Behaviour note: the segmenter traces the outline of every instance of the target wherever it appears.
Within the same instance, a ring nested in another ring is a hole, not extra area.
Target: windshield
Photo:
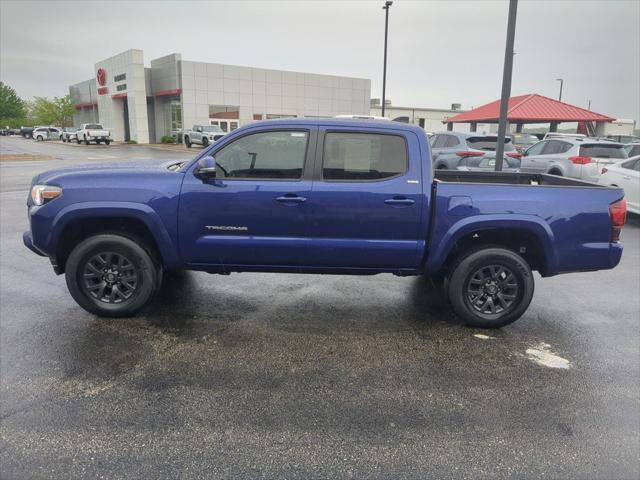
[[[87,126],[86,124],[86,129],[101,129],[103,128],[102,125],[98,124],[88,124]]]
[[[581,145],[579,156],[601,158],[623,159],[628,157],[622,145],[610,144],[593,144],[589,145]]]
[[[222,129],[218,126],[213,125],[209,126],[203,126],[202,129],[205,132],[209,132],[220,133],[220,132],[224,133]]]

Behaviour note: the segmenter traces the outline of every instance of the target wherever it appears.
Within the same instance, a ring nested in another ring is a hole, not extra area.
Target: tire
[[[39,135],[36,137],[36,141],[43,141],[43,137]]]
[[[110,143],[110,139],[109,141],[108,139],[104,141],[105,145],[109,145]]]
[[[563,173],[558,170],[552,170],[548,173],[551,175],[558,176],[564,176],[561,174]]]
[[[446,284],[446,292],[453,310],[469,326],[483,328],[498,328],[513,322],[523,315],[530,303],[534,292],[534,279],[530,266],[521,256],[509,250],[497,247],[485,247],[478,250],[474,250],[463,256],[452,265]]]
[[[185,144],[187,148],[191,148],[192,145],[190,141],[189,137],[185,137]]]
[[[208,138],[204,137],[202,139],[202,145],[205,149],[208,146],[209,142]]]
[[[81,142],[79,138],[76,138],[76,140],[77,144],[81,144]]]
[[[90,143],[90,142],[87,138],[86,136],[83,136],[84,141],[85,145],[89,145]]]
[[[76,302],[85,310],[96,315],[106,317],[129,317],[134,315],[146,306],[152,299],[159,289],[162,281],[162,269],[142,243],[133,239],[116,234],[101,234],[87,238],[73,249],[66,262],[65,273],[68,290]]]

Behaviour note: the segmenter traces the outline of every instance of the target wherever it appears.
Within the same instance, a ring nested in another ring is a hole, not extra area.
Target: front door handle
[[[306,197],[299,196],[294,193],[290,193],[292,194],[286,194],[282,196],[276,197],[276,201],[287,204],[300,204],[306,201]]]
[[[407,206],[412,205],[416,202],[412,199],[411,199],[403,197],[392,197],[394,198],[386,199],[384,202],[389,205],[398,206]]]

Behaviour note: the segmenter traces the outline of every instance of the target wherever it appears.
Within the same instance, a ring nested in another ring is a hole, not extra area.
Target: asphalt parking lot
[[[53,478],[526,478],[636,478],[640,477],[640,224],[634,217],[622,234],[625,251],[620,266],[614,270],[537,279],[536,293],[528,312],[517,322],[496,332],[465,328],[433,294],[426,280],[385,275],[362,277],[241,273],[223,277],[192,272],[166,281],[157,302],[135,319],[111,320],[92,316],[76,305],[68,294],[63,277],[55,276],[47,260],[33,254],[22,245],[21,233],[27,228],[25,202],[31,177],[40,171],[65,165],[130,158],[187,158],[197,151],[146,146],[78,146],[1,137],[0,152],[46,153],[52,161],[0,161],[0,419],[0,477],[10,479]]]

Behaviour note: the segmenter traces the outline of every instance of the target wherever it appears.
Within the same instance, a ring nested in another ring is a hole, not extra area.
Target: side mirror
[[[194,172],[195,176],[203,180],[212,179],[216,177],[216,162],[214,157],[209,155],[210,156],[206,156],[198,161],[198,164]]]

